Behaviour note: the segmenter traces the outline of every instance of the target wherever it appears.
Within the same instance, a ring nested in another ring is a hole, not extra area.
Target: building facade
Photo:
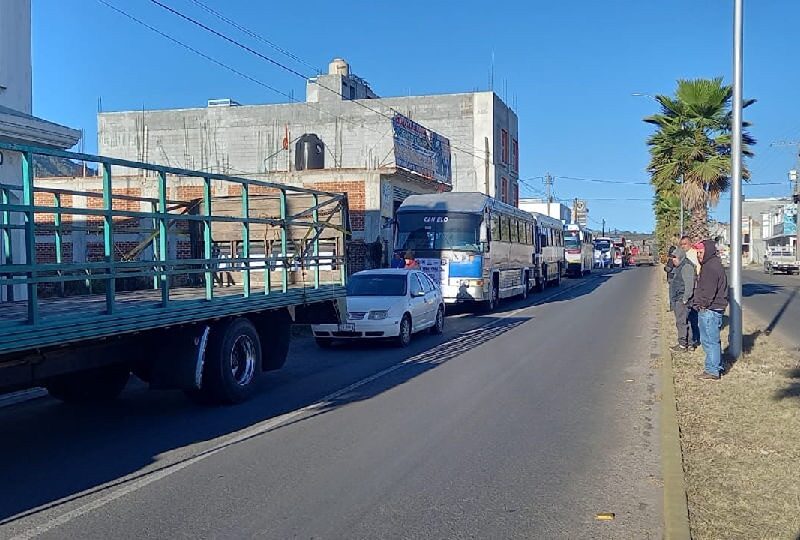
[[[0,141],[9,143],[46,146],[64,149],[72,147],[79,141],[80,132],[32,115],[31,13],[30,0],[3,0],[0,4]],[[22,195],[22,159],[20,153],[0,150],[0,187],[11,204],[20,204]],[[0,266],[11,263],[22,264],[27,261],[24,246],[24,232],[20,230],[2,230],[9,240],[0,251]],[[23,299],[25,294],[24,286],[0,286],[0,300]],[[9,219],[11,225],[23,224],[23,216],[17,212],[10,212]]]
[[[520,199],[519,206],[522,210],[543,214],[560,220],[565,224],[572,223],[572,210],[566,205],[557,201],[549,202],[545,199],[529,198]]]
[[[742,255],[744,264],[762,264],[768,247],[775,246],[795,246],[797,221],[796,212],[796,206],[790,197],[781,198],[762,198],[744,199],[742,207],[742,220],[743,236]]]

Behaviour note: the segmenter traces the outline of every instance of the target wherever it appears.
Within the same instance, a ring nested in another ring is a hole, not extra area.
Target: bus
[[[591,272],[594,261],[594,248],[592,232],[576,224],[570,224],[565,226],[564,239],[566,263],[566,273],[575,277],[580,277]]]
[[[543,288],[546,283],[560,281],[560,267],[557,262],[558,244],[563,245],[560,222],[542,216],[541,222],[533,215],[480,193],[442,193],[408,196],[396,212],[394,251],[414,258],[422,270],[438,284],[447,303],[479,303],[487,310],[493,310],[501,299],[516,296],[526,297],[531,290]]]
[[[595,266],[601,268],[610,268],[614,263],[616,250],[613,239],[609,237],[602,236],[594,239],[594,248],[595,252],[594,256],[595,260]]]

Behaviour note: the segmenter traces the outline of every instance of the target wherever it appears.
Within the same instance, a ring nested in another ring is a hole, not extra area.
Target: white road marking
[[[124,484],[124,485],[85,504],[51,519],[37,526],[28,529],[11,538],[11,540],[28,540],[44,534],[105,506],[118,499],[174,474],[192,465],[202,461],[238,443],[258,436],[284,425],[301,416],[324,408],[343,395],[385,376],[409,364],[418,362],[431,352],[426,350],[392,366],[325,396],[313,404],[273,418],[239,431],[234,435],[195,456],[141,476],[134,473],[108,484]],[[581,286],[589,281],[581,281],[574,286],[562,289],[532,304],[518,308],[509,312],[496,315],[493,319],[469,331],[473,333],[497,323],[498,320],[513,317],[526,310],[539,306],[542,302],[550,300]],[[24,513],[26,518],[64,503],[67,499],[62,499]],[[100,486],[85,491],[68,499],[75,500],[96,493],[104,488]],[[0,525],[7,525],[14,522],[17,518],[13,517],[0,522]]]

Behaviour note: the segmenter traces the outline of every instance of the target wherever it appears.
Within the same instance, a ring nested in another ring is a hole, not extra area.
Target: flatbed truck
[[[231,404],[250,398],[260,373],[281,368],[287,359],[292,323],[340,323],[346,310],[346,240],[349,230],[347,195],[253,179],[2,142],[0,152],[21,154],[22,184],[0,184],[0,393],[42,386],[53,396],[66,402],[98,402],[113,399],[123,390],[132,372],[154,388],[183,389],[190,398],[202,403]],[[34,174],[35,156],[47,156],[97,164],[99,189],[88,192],[40,186]],[[113,170],[133,171],[141,193],[132,195],[121,187],[131,183],[130,175],[119,181]],[[84,261],[75,255],[78,236],[97,242]],[[41,258],[42,246],[55,251],[55,260]],[[194,195],[175,198],[182,192]]]

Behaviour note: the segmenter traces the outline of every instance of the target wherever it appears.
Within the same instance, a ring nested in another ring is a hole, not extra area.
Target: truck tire
[[[115,364],[61,376],[49,381],[45,386],[51,396],[66,403],[85,404],[91,404],[109,402],[117,398],[125,387],[130,377],[130,367],[126,364]]]
[[[263,342],[265,346],[263,350],[262,367],[263,371],[268,371],[281,369],[284,365],[287,359],[291,340],[291,321],[282,321],[280,322],[272,322],[269,329],[262,329]]]
[[[238,318],[221,323],[211,330],[211,339],[207,350],[200,392],[204,401],[222,404],[236,404],[247,400],[255,390],[257,378],[261,370],[262,352],[261,343],[256,328],[247,318]]]

